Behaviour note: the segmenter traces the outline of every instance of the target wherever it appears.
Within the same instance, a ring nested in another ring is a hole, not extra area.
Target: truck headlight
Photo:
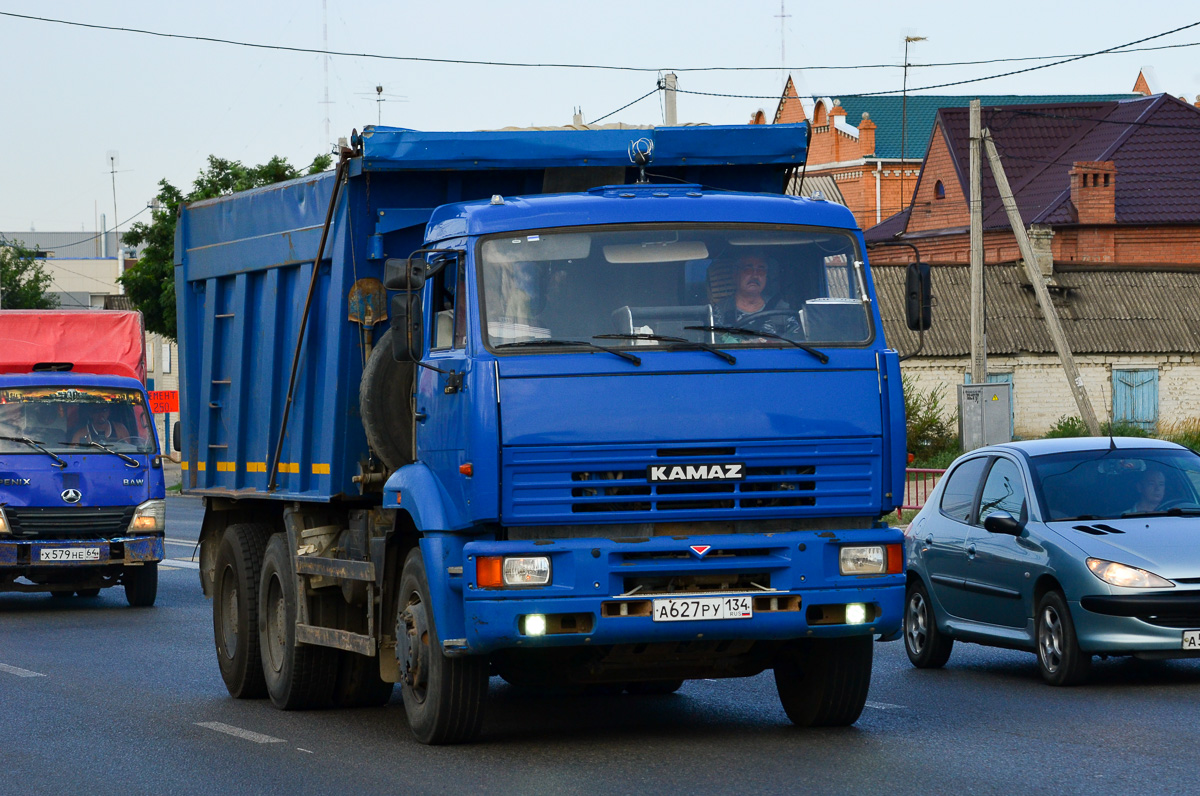
[[[1115,586],[1131,588],[1173,588],[1173,583],[1151,572],[1119,563],[1095,558],[1088,558],[1086,563],[1094,575],[1105,582]]]
[[[861,546],[843,546],[839,552],[839,570],[842,575],[896,574],[903,572],[902,546],[897,544]]]
[[[139,505],[135,511],[129,527],[129,531],[143,533],[161,531],[165,530],[165,500],[150,500]]]
[[[550,557],[501,557],[489,556],[478,558],[476,564],[476,583],[481,588],[491,588],[533,586],[542,586],[550,583]]]
[[[11,532],[8,524],[6,515],[2,507],[0,510],[0,534],[8,534]]]

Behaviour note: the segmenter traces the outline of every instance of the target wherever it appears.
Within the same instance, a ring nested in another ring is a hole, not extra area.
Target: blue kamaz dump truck
[[[844,206],[782,194],[806,156],[804,125],[436,133],[370,127],[352,138],[336,171],[191,205],[180,210],[176,241],[184,490],[206,500],[201,546],[201,583],[213,600],[216,653],[224,681],[235,698],[266,696],[282,709],[386,703],[399,682],[410,727],[427,744],[471,740],[480,730],[490,675],[536,687],[604,685],[639,693],[669,693],[690,678],[742,677],[773,669],[783,707],[797,725],[846,725],[858,719],[868,692],[874,639],[899,635],[904,588],[902,534],[879,520],[898,506],[904,488],[905,428],[898,357],[885,343],[862,237]]]
[[[160,453],[145,388],[144,332],[140,313],[117,311],[36,311],[0,310],[0,592],[49,592],[56,596],[95,597],[103,587],[122,585],[130,606],[152,606],[157,596],[157,562],[163,558],[165,513],[164,482]]]

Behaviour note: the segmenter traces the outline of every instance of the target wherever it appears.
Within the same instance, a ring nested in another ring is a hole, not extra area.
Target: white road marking
[[[250,741],[261,744],[268,743],[283,743],[285,740],[254,732],[220,722],[198,722],[197,725],[205,728],[224,733]]]
[[[20,677],[44,677],[48,675],[0,663],[0,671]]]
[[[298,751],[309,754],[314,754],[313,751],[298,747],[297,746],[297,751]]]
[[[198,542],[194,540],[185,540],[166,538],[164,540],[166,544],[190,547],[197,547]]]
[[[867,701],[865,703],[865,707],[874,709],[885,710],[904,709],[905,706],[887,703]]]

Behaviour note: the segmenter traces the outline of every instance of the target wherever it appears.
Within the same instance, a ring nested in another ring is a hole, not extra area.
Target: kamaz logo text
[[[123,486],[139,486],[144,484],[144,479],[123,479]]]
[[[0,486],[26,486],[30,485],[30,478],[4,478],[0,480]]]
[[[653,465],[648,467],[647,479],[651,482],[674,481],[703,481],[726,480],[742,480],[744,476],[744,464],[683,465]]]

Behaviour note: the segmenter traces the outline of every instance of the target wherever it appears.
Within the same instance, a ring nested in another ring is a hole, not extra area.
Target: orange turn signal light
[[[495,588],[503,586],[503,557],[477,557],[476,562],[476,583],[479,588]]]
[[[469,477],[473,476],[473,467],[471,463],[467,463],[459,465],[458,469],[460,473],[465,476]]]
[[[904,563],[903,558],[903,546],[900,544],[890,544],[885,546],[887,559],[887,574],[899,574],[903,572]]]

